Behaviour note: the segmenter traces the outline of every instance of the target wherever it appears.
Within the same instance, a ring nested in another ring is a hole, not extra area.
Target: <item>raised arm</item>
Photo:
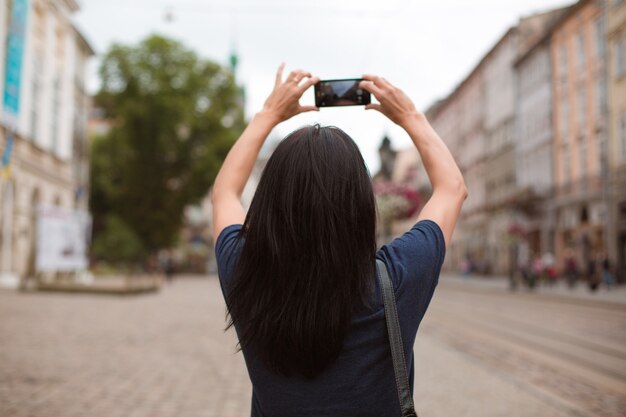
[[[309,72],[298,70],[291,72],[284,82],[281,77],[285,64],[281,64],[277,72],[273,90],[267,99],[262,110],[254,116],[245,130],[230,150],[215,180],[211,196],[213,211],[213,230],[215,242],[223,229],[230,225],[243,223],[245,219],[245,211],[240,201],[241,196],[262,146],[272,129],[279,123],[305,111],[318,110],[313,106],[300,106],[299,100],[304,92],[312,85],[319,81],[318,77],[313,77]]]
[[[380,104],[370,104],[365,108],[378,110],[394,122],[404,128],[411,138],[419,153],[433,188],[433,194],[421,211],[418,220],[429,219],[438,224],[442,230],[447,246],[451,239],[462,205],[468,194],[463,177],[448,148],[429,123],[424,114],[416,110],[414,105],[404,92],[392,85],[383,78],[371,75],[365,75],[361,87],[375,95]]]

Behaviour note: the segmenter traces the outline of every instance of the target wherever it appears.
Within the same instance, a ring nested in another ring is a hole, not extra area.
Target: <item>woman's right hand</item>
[[[279,66],[276,76],[274,88],[266,100],[261,113],[270,114],[277,124],[303,112],[320,110],[314,106],[304,106],[300,105],[299,100],[305,91],[310,87],[320,81],[318,77],[314,77],[309,71],[298,70],[292,71],[284,81],[282,78],[283,70],[285,65],[284,63]]]
[[[422,116],[422,114],[416,110],[415,106],[409,97],[401,90],[390,83],[385,79],[381,77],[373,75],[363,75],[363,80],[359,86],[374,95],[380,104],[371,103],[364,108],[377,110],[382,113],[395,123],[406,129],[410,120],[416,116]]]

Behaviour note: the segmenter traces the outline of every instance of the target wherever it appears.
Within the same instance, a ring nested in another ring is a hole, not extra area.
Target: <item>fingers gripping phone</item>
[[[356,105],[365,105],[371,103],[371,94],[358,86],[362,79],[339,79],[337,80],[322,80],[315,84],[315,103],[317,107],[351,106]]]

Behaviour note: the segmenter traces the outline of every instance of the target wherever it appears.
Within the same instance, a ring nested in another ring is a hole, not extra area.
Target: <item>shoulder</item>
[[[430,220],[422,220],[414,225],[411,229],[388,244],[381,247],[377,254],[378,258],[384,261],[388,268],[396,290],[404,285],[411,284],[419,286],[436,283],[445,255],[445,240],[441,228],[434,222]]]
[[[240,224],[233,224],[224,228],[217,237],[215,245],[216,256],[229,249],[231,249],[233,244],[235,244],[238,239],[241,230],[243,226]]]
[[[243,238],[241,238],[241,230],[243,226],[240,224],[235,224],[226,227],[222,230],[217,238],[215,246],[215,252],[219,278],[222,285],[226,284],[226,287],[232,278],[233,270],[239,256],[243,242]]]

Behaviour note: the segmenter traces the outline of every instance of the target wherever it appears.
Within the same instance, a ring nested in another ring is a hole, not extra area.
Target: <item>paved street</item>
[[[234,354],[235,340],[232,332],[224,333],[224,305],[216,279],[185,278],[163,289],[160,293],[126,297],[110,296],[22,293],[0,290],[0,417],[66,417],[77,416],[112,417],[232,417],[249,415],[250,387],[241,354]],[[580,416],[621,417],[626,409],[626,303],[520,293],[512,294],[496,286],[468,284],[459,280],[443,278],[418,336],[416,347],[416,401],[418,412],[427,417],[471,416],[480,417]]]
[[[505,289],[505,281],[498,285],[479,285],[456,279],[444,279],[421,329],[422,342],[434,340],[458,352],[465,359],[498,377],[504,386],[514,386],[548,408],[544,411],[531,413],[528,404],[520,404],[521,410],[513,411],[513,415],[528,416],[560,415],[621,417],[626,415],[626,293],[623,288],[611,294],[603,293],[592,296],[581,288],[572,294],[562,293],[556,289],[547,289],[537,294],[524,291],[512,293]],[[492,407],[496,404],[506,404],[510,399],[492,402],[467,402],[468,407]],[[511,412],[484,412],[477,410],[461,414],[466,416],[511,415]],[[432,406],[433,415],[447,415],[439,412],[435,401]],[[548,414],[549,408],[559,410],[562,414]],[[464,400],[473,397],[466,392],[461,396]]]

